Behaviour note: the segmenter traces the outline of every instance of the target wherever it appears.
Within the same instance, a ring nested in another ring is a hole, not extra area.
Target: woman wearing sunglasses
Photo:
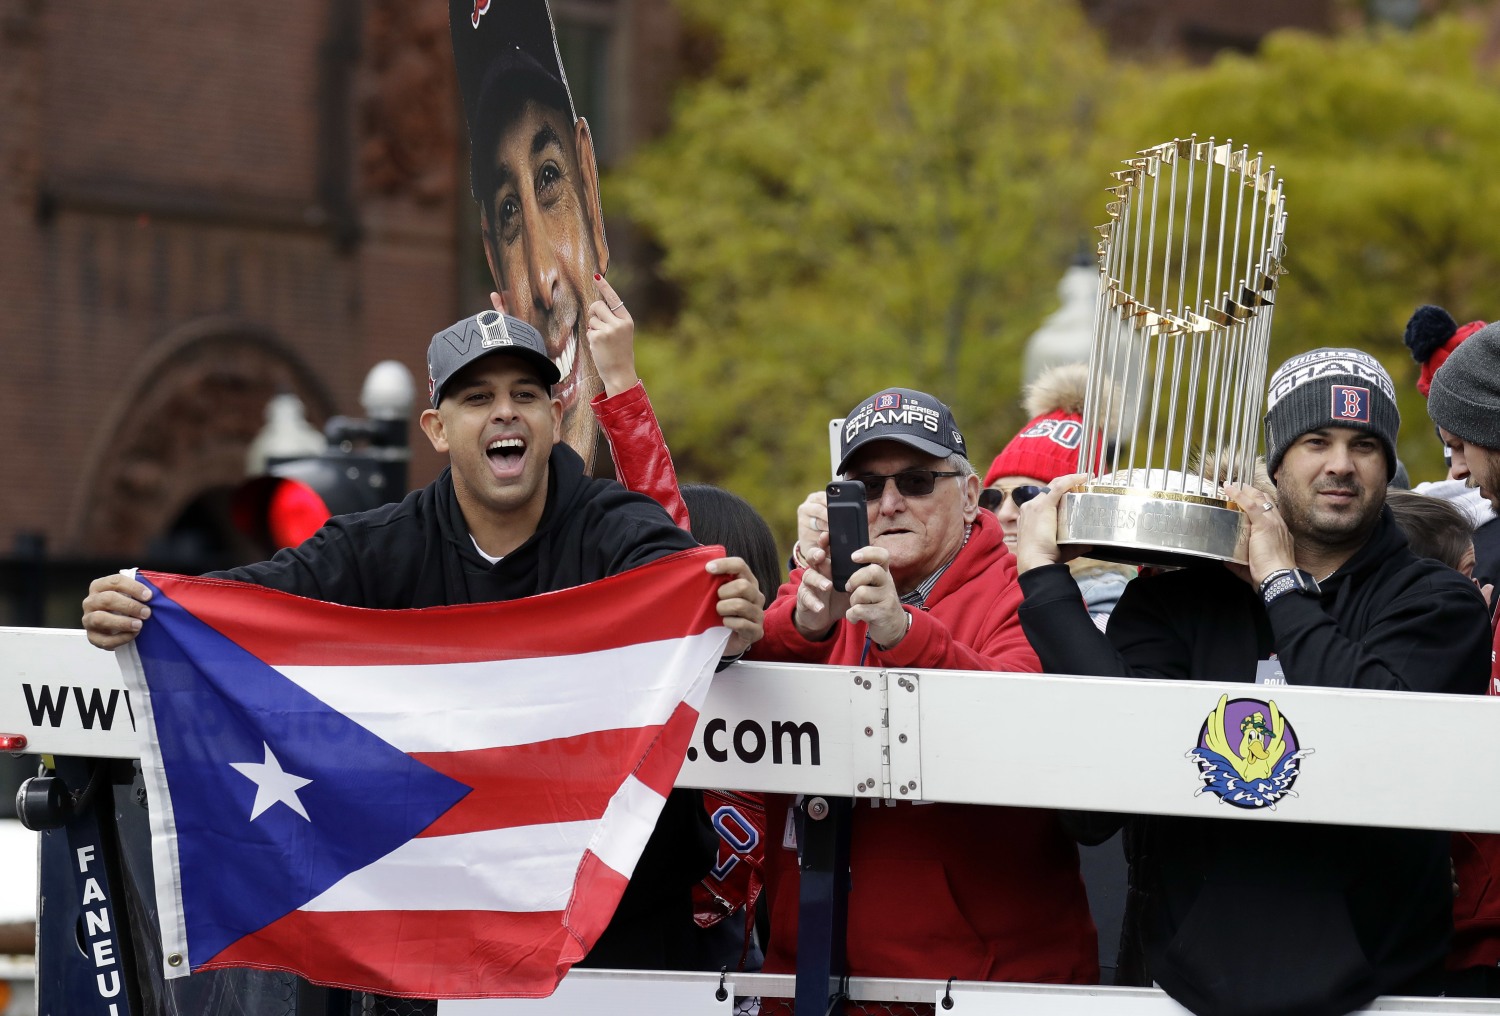
[[[1003,527],[1005,544],[1013,553],[1021,505],[1043,491],[1047,478],[1076,472],[1083,437],[1082,414],[1087,385],[1088,366],[1080,363],[1055,366],[1045,371],[1025,389],[1023,407],[1031,419],[992,462],[985,476],[979,504],[996,515]],[[1137,574],[1134,567],[1080,557],[1069,565],[1096,625],[1103,629],[1127,582]],[[1112,404],[1118,407],[1123,402],[1117,388]]]

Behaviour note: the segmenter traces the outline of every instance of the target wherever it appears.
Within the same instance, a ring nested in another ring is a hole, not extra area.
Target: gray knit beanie
[[[1274,477],[1289,446],[1304,433],[1324,427],[1337,426],[1367,431],[1380,438],[1387,457],[1388,481],[1395,475],[1397,459],[1395,444],[1400,422],[1392,379],[1377,359],[1356,349],[1324,347],[1290,358],[1272,374],[1268,387],[1265,435],[1267,470]]]
[[[1467,441],[1491,449],[1500,449],[1500,323],[1488,325],[1471,336],[1453,351],[1434,376],[1429,390],[1428,413],[1438,426]]]

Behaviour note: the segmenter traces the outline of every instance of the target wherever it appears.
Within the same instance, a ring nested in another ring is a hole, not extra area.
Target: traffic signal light
[[[369,372],[360,399],[369,419],[334,416],[323,429],[323,451],[317,451],[318,437],[301,418],[301,403],[292,396],[278,396],[291,402],[278,405],[276,398],[268,407],[267,425],[252,447],[253,470],[264,462],[265,474],[247,481],[232,495],[231,512],[235,526],[270,551],[300,544],[333,516],[371,510],[405,495],[409,456],[407,418],[411,410],[413,385],[409,371],[396,361],[384,361]]]
[[[234,522],[241,531],[274,550],[300,544],[333,516],[374,509],[404,492],[389,482],[387,464],[370,455],[333,448],[315,457],[287,461],[272,465],[266,475],[247,481],[234,495],[232,509]]]

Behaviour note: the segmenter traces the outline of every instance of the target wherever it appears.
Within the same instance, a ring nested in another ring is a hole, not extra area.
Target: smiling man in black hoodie
[[[1060,498],[1084,477],[1063,477],[1023,509],[1016,555],[1025,600],[1018,615],[1046,671],[1090,675],[1235,681],[1381,690],[1482,693],[1489,668],[1485,603],[1473,585],[1452,569],[1414,556],[1384,504],[1386,484],[1395,471],[1398,418],[1391,379],[1377,361],[1358,350],[1323,348],[1291,358],[1271,377],[1265,428],[1268,468],[1277,486],[1277,505],[1247,486],[1227,489],[1249,520],[1248,570],[1199,566],[1137,579],[1128,586],[1104,635],[1091,623],[1055,537]],[[1126,825],[1132,889],[1120,959],[1126,983],[1156,984],[1201,1016],[1333,1016],[1358,1008],[1379,994],[1440,994],[1452,909],[1448,835],[1442,832],[1273,823],[1254,827],[1216,819],[1134,817]],[[1246,915],[1272,933],[1246,935]]]
[[[560,375],[538,331],[521,320],[488,310],[433,335],[428,354],[430,408],[422,413],[421,426],[435,449],[449,456],[450,464],[435,481],[395,503],[368,512],[332,518],[305,543],[279,552],[268,561],[216,573],[211,576],[247,582],[318,600],[363,608],[398,609],[504,601],[581,585],[698,545],[656,502],[610,481],[588,477],[578,454],[562,440],[562,404],[550,394]],[[610,924],[582,965],[633,968],[689,968],[697,964],[697,931],[692,919],[691,890],[716,859],[716,842],[696,792],[673,791]],[[123,574],[95,579],[83,604],[85,630],[94,645],[113,650],[133,639],[150,616],[148,588]],[[740,558],[726,557],[707,562],[709,572],[725,577],[719,589],[718,612],[732,634],[725,653],[735,658],[761,635],[764,598],[748,565]]]

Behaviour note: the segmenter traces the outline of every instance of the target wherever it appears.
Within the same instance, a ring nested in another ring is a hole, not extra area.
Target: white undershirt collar
[[[471,540],[476,550],[489,564],[493,565],[502,560],[504,555],[496,556],[486,553],[479,545],[471,532],[470,535]]]

